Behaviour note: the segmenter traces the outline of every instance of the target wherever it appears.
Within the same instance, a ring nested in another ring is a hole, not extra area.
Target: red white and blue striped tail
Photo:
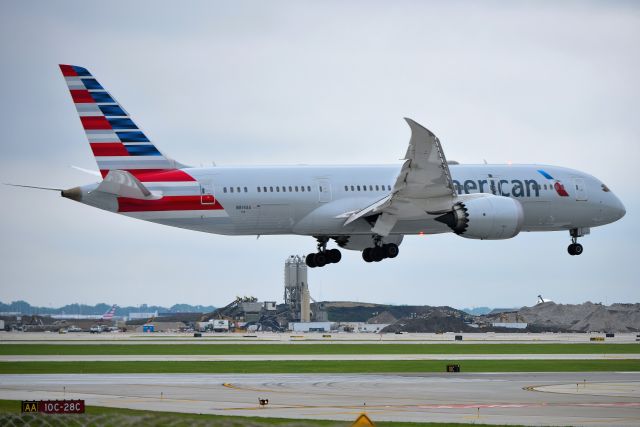
[[[127,112],[98,82],[86,68],[72,65],[59,65],[70,92],[97,163],[103,177],[111,170],[123,170],[128,171],[136,175],[147,172],[158,172],[176,169],[184,166],[165,156],[158,150],[132,120]]]
[[[118,306],[114,304],[108,311],[103,314],[102,319],[105,320],[112,320],[115,314],[115,312],[117,307]]]

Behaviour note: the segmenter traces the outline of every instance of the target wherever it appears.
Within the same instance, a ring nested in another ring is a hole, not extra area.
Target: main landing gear
[[[328,264],[337,263],[341,260],[341,252],[337,249],[326,250],[326,246],[329,238],[317,238],[318,242],[318,252],[309,254],[305,257],[305,262],[307,266],[312,268],[319,267],[323,267]]]
[[[389,258],[395,258],[399,253],[399,249],[397,245],[393,243],[385,244],[381,244],[381,238],[375,238],[375,246],[370,248],[366,248],[362,253],[362,257],[365,262],[379,262],[384,259]]]
[[[578,229],[571,229],[570,231],[571,239],[572,243],[568,246],[567,250],[569,254],[573,256],[577,255],[581,255],[583,252],[583,246],[577,242],[578,237],[581,237],[585,234],[581,234]]]

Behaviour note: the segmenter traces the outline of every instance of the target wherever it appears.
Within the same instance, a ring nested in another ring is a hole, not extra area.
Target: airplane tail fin
[[[118,306],[114,304],[102,317],[103,320],[112,320],[114,316],[117,307]]]
[[[128,113],[98,82],[87,69],[78,66],[61,64],[60,68],[65,79],[102,176],[106,176],[110,170],[125,170],[133,173],[156,172],[177,169],[185,166],[162,154],[132,120]]]

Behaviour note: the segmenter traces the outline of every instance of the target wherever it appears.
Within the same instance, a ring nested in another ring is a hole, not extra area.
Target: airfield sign
[[[51,414],[62,414],[85,413],[85,400],[42,400],[40,401],[22,401],[21,410],[24,413],[35,413],[37,412]]]

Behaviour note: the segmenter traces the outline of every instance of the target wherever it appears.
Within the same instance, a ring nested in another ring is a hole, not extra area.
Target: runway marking
[[[623,393],[629,391],[628,387],[638,387],[638,381],[617,382],[613,383],[609,382],[600,382],[596,381],[584,382],[578,381],[574,383],[546,384],[523,387],[524,391],[532,391],[540,393],[549,393],[554,394],[592,396],[615,397],[621,397],[636,398],[639,394],[623,395],[609,394],[599,386],[612,386],[608,390],[618,391]],[[554,387],[568,387],[563,390],[554,389]],[[616,386],[621,387],[616,389]],[[636,389],[631,390],[636,392]]]
[[[343,392],[338,388],[336,393],[329,393],[310,391],[286,390],[264,389],[238,386],[231,383],[222,383],[223,387],[239,391],[251,391],[264,393],[304,395],[313,396],[342,397],[351,398],[354,396]],[[384,397],[387,399],[397,401],[404,401],[408,400],[413,401],[416,399],[412,397]],[[331,383],[323,383],[327,385]]]
[[[268,389],[259,389],[247,387],[243,387],[235,386],[234,384],[230,383],[222,383],[223,387],[241,391],[254,391],[258,392],[283,393],[296,393],[293,391],[279,391]]]
[[[640,407],[640,402],[621,402],[599,403],[546,403],[501,403],[489,404],[485,403],[465,404],[440,404],[392,405],[286,405],[277,405],[262,408],[256,407],[244,407],[222,408],[220,410],[230,411],[234,410],[279,409],[343,409],[361,410],[365,407],[367,410],[384,411],[406,409],[475,409],[479,408],[484,409],[516,409],[525,408],[578,406],[579,407]]]

